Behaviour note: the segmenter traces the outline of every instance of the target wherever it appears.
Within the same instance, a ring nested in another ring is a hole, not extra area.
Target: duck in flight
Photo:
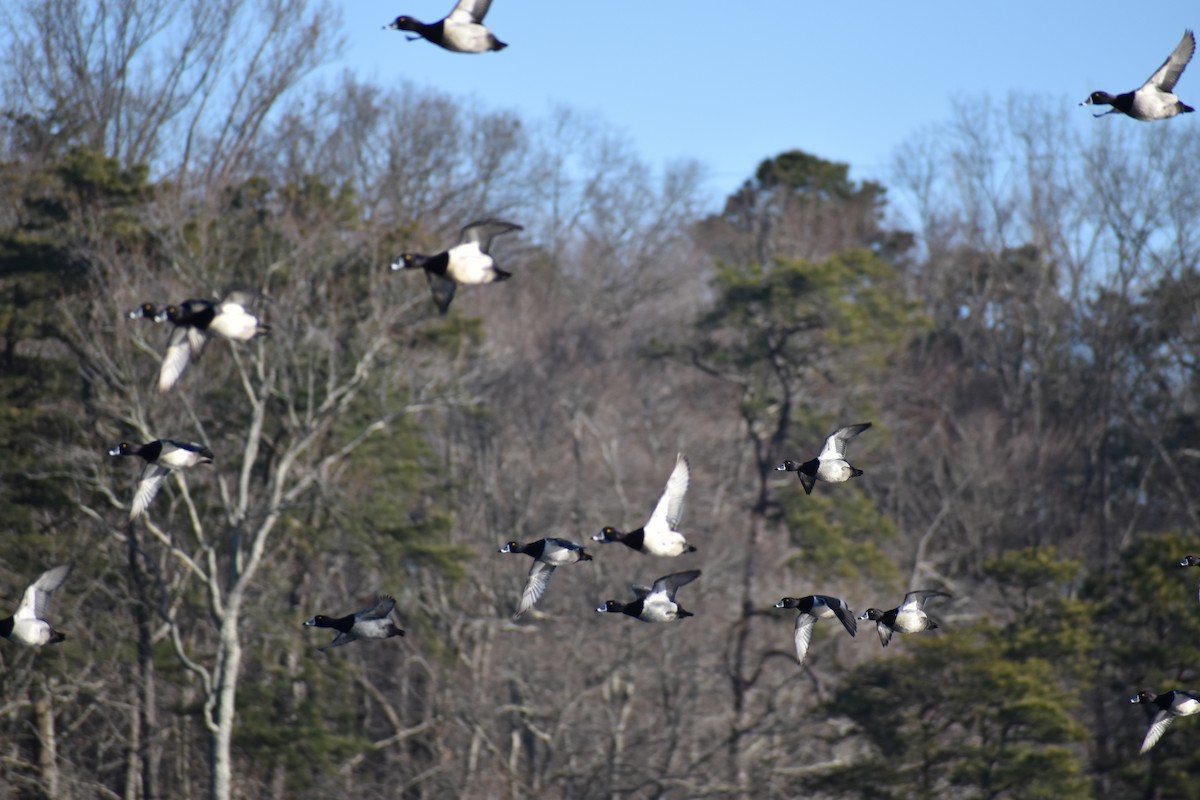
[[[51,594],[63,584],[73,567],[73,563],[66,563],[43,572],[36,581],[26,588],[14,613],[9,617],[0,619],[0,636],[23,646],[35,647],[62,642],[66,638],[64,633],[55,630],[45,618],[49,608]]]
[[[532,607],[546,591],[551,577],[558,566],[592,560],[592,556],[586,553],[583,547],[567,540],[551,537],[524,544],[513,541],[508,543],[498,551],[502,553],[530,555],[534,560],[514,618],[518,618]]]
[[[794,639],[798,663],[803,664],[809,648],[813,627],[818,620],[832,617],[838,619],[852,637],[856,636],[857,622],[845,601],[841,599],[822,595],[811,595],[802,598],[784,597],[774,606],[778,608],[793,608],[799,611],[795,624]]]
[[[593,536],[593,540],[602,543],[618,542],[641,552],[660,557],[673,557],[696,551],[695,547],[689,544],[678,528],[684,509],[684,502],[690,479],[690,466],[683,453],[678,453],[676,464],[657,504],[649,519],[641,528],[626,533],[609,525]]]
[[[396,603],[393,598],[385,595],[373,606],[339,618],[332,618],[319,614],[305,622],[304,626],[332,628],[339,632],[328,646],[320,648],[321,653],[360,639],[384,639],[396,636],[405,636],[405,631],[397,627],[389,617]]]
[[[934,590],[915,590],[906,594],[902,603],[897,607],[886,612],[871,607],[858,618],[876,622],[878,634],[883,647],[887,647],[894,633],[915,633],[939,627],[924,611],[924,605],[931,597],[950,597],[946,593]]]
[[[406,252],[390,266],[391,270],[421,269],[425,272],[436,306],[441,314],[446,314],[459,284],[475,285],[501,281],[511,278],[511,273],[498,269],[489,251],[494,237],[510,232],[522,230],[522,226],[497,220],[484,220],[469,224],[460,230],[460,244],[434,255],[428,255]]]
[[[158,391],[164,393],[170,390],[178,380],[193,357],[198,358],[212,335],[234,341],[248,341],[257,335],[269,333],[270,329],[246,310],[241,294],[234,294],[222,301],[191,299],[177,305],[168,305],[154,316],[156,322],[169,321],[174,325],[160,369]]]
[[[384,30],[401,30],[415,32],[416,36],[407,37],[410,41],[423,38],[449,51],[474,54],[500,50],[508,46],[483,25],[483,20],[491,4],[491,0],[460,0],[448,16],[438,22],[427,24],[405,15],[398,16],[392,23],[384,26]]]
[[[626,603],[610,600],[595,610],[601,613],[622,613],[648,623],[666,622],[693,616],[691,612],[685,610],[674,600],[677,590],[700,576],[701,570],[691,570],[661,577],[650,587],[636,585],[630,586],[636,598],[633,602]]]
[[[1183,103],[1173,93],[1174,87],[1193,56],[1195,49],[1195,39],[1191,30],[1185,30],[1183,37],[1173,52],[1152,76],[1139,89],[1114,96],[1104,91],[1093,92],[1081,105],[1109,105],[1113,107],[1108,111],[1094,116],[1098,117],[1120,112],[1140,121],[1152,121],[1174,117],[1180,114],[1194,112],[1193,108]]]
[[[130,521],[144,513],[160,489],[167,475],[174,469],[186,469],[201,464],[212,464],[214,456],[209,449],[200,444],[162,439],[141,445],[123,441],[108,451],[110,456],[139,456],[146,462],[130,507]]]
[[[776,467],[777,471],[796,471],[806,494],[810,494],[817,480],[833,483],[838,483],[863,475],[863,471],[852,466],[846,459],[847,443],[870,427],[872,423],[867,422],[839,428],[825,440],[823,448],[817,457],[799,464],[788,459]]]

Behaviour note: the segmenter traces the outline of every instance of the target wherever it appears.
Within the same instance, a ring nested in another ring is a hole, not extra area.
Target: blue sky
[[[499,53],[459,55],[381,28],[401,12],[429,22],[447,14],[454,0],[345,0],[342,5],[345,51],[339,64],[381,83],[408,81],[535,118],[562,104],[589,114],[630,138],[636,152],[655,168],[683,157],[705,165],[714,204],[750,175],[760,160],[793,147],[852,165],[852,177],[886,180],[896,146],[923,130],[947,122],[953,100],[983,94],[1001,102],[1012,92],[1030,93],[1072,107],[1081,133],[1089,124],[1144,124],[1114,116],[1098,121],[1077,104],[1093,90],[1126,91],[1141,85],[1175,47],[1185,29],[1200,26],[1200,7],[1194,0],[1162,2],[980,0],[841,3],[797,0],[598,0],[495,0],[485,22],[510,47]],[[1192,64],[1176,88],[1183,101],[1200,106],[1200,65]],[[1200,124],[1199,114],[1169,124]]]

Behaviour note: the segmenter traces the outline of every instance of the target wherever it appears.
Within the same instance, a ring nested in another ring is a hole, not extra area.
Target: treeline
[[[1085,141],[1045,102],[976,103],[898,153],[890,186],[851,180],[849,167],[797,150],[768,157],[716,214],[703,214],[702,169],[686,163],[652,170],[618,137],[564,111],[541,121],[463,109],[455,98],[415,88],[384,89],[347,76],[326,91],[299,92],[335,30],[323,4],[233,2],[222,19],[147,0],[107,4],[27,4],[9,25],[0,191],[0,444],[0,598],[13,608],[28,580],[53,563],[77,562],[52,611],[68,641],[39,651],[0,646],[0,797],[460,797],[1197,798],[1198,731],[1182,719],[1147,756],[1136,755],[1149,719],[1127,699],[1140,689],[1196,688],[1200,633],[1196,578],[1177,563],[1197,546],[1200,185],[1186,174],[1200,147],[1192,126],[1099,123]],[[533,612],[512,622],[528,563],[495,552],[505,541],[557,536],[584,543],[604,525],[639,525],[652,508],[680,450],[690,457],[693,478],[683,528],[699,552],[669,561],[589,543],[596,560],[561,570]],[[154,386],[168,331],[127,310],[243,290],[273,332],[248,344],[213,343],[167,395]],[[526,226],[494,247],[512,281],[460,291],[448,316],[438,317],[422,277],[386,270],[402,249],[433,253],[453,243],[462,224],[492,216]],[[854,640],[823,622],[802,668],[792,650],[793,613],[772,608],[782,595],[844,596],[854,610],[892,607],[916,587],[952,593],[928,607],[938,631],[896,637],[885,652],[865,622]],[[137,469],[105,454],[115,443],[165,437],[205,443],[216,463],[170,478],[143,521],[127,524]],[[683,592],[695,618],[656,627],[594,613],[597,603],[680,568],[704,570]],[[812,455],[830,430],[863,419],[875,424],[851,449],[864,477],[806,495],[779,462]],[[330,638],[300,623],[366,607],[377,593],[392,593],[406,637],[317,652]],[[245,35],[269,44],[255,62],[246,59]]]

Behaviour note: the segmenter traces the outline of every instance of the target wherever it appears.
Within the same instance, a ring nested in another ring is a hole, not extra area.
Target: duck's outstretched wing
[[[652,592],[663,592],[670,600],[674,601],[677,590],[681,587],[693,581],[701,575],[701,570],[691,570],[663,576],[655,581],[652,588]]]
[[[1143,754],[1155,746],[1155,745],[1164,734],[1174,720],[1174,716],[1164,710],[1160,710],[1154,716],[1141,746],[1139,753]]]
[[[805,612],[801,612],[797,617],[795,624],[794,639],[798,663],[804,663],[809,647],[813,629],[817,618]]]
[[[320,652],[326,652],[334,648],[345,645],[357,639],[357,637],[350,633],[339,633],[332,641],[330,644],[325,647],[319,648]]]
[[[876,622],[877,627],[877,631],[882,647],[887,647],[892,637],[893,631],[890,626],[881,622]]]
[[[483,253],[489,253],[492,241],[495,237],[509,232],[523,230],[522,226],[516,224],[494,219],[472,222],[460,230],[461,243],[476,242]],[[481,3],[477,1],[474,5],[483,5],[485,13],[488,2]],[[468,4],[468,0],[464,0],[459,6]]]
[[[62,585],[73,568],[73,563],[69,562],[43,572],[35,582],[26,588],[19,605],[13,616],[17,619],[43,619],[48,612],[52,593]]]
[[[690,469],[688,461],[683,454],[679,452],[676,464],[665,486],[664,491],[644,528],[653,528],[656,521],[661,520],[665,521],[671,530],[677,530],[683,514],[686,494],[690,480]]]
[[[1172,92],[1178,80],[1194,54],[1195,48],[1195,39],[1191,30],[1186,30],[1183,37],[1173,52],[1160,67],[1147,81],[1145,85],[1152,85],[1168,93]]]
[[[389,616],[395,606],[395,601],[390,595],[382,595],[374,606],[363,610],[354,615],[356,619],[368,620],[369,619],[381,619]]]
[[[845,601],[840,598],[836,598],[828,596],[818,596],[833,612],[836,617],[843,625],[847,631],[852,637],[856,636],[857,628],[857,620]]]
[[[529,573],[527,582],[524,588],[519,606],[513,618],[519,617],[531,608],[544,594],[548,586],[551,577],[556,567],[540,561],[535,561]]]
[[[130,510],[130,520],[135,519],[145,513],[148,507],[160,489],[170,470],[156,464],[147,464],[135,491]]]
[[[846,455],[847,442],[871,427],[872,423],[867,422],[843,427],[833,433],[826,439],[819,457],[823,460],[830,459],[844,459]]]
[[[491,4],[491,0],[459,0],[452,12],[446,17],[449,21],[459,24],[480,23],[482,22]]]
[[[160,370],[158,384],[158,391],[163,394],[171,389],[185,370],[193,356],[199,358],[208,339],[202,330],[189,326],[176,326],[171,332]]]
[[[905,595],[904,600],[900,606],[900,610],[922,609],[927,601],[933,597],[950,597],[947,593],[935,590],[915,590],[909,592]]]
[[[457,284],[452,280],[429,271],[425,270],[426,275],[433,298],[440,314],[446,314],[454,297]]]

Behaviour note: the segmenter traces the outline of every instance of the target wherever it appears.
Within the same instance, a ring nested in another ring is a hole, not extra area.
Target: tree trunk
[[[236,696],[242,654],[239,635],[240,591],[235,587],[225,609],[220,632],[220,650],[216,674],[217,696],[216,730],[213,737],[212,782],[210,796],[212,800],[232,800],[232,754],[231,743],[235,720]]]
[[[33,706],[36,719],[39,743],[38,763],[39,771],[47,800],[56,800],[59,796],[59,784],[57,768],[55,728],[50,693],[43,680],[40,697],[35,701]]]

